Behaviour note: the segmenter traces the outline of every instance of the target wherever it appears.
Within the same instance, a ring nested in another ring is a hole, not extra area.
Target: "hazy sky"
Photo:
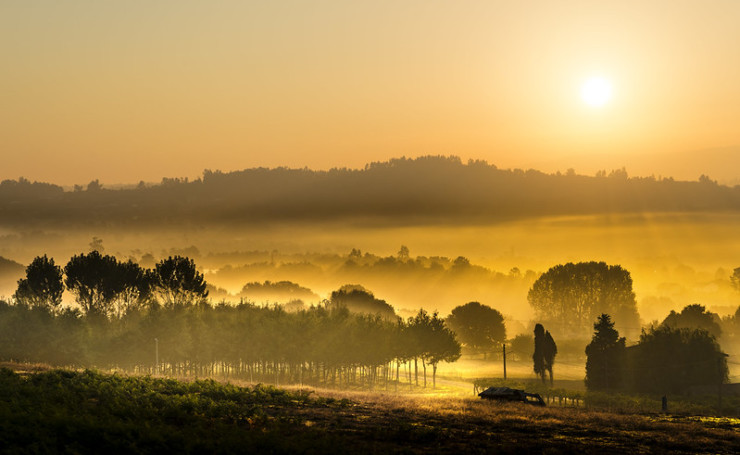
[[[573,168],[582,173],[623,166],[634,174],[674,175],[694,179],[703,172],[727,182],[740,177],[740,0],[567,1],[486,1],[376,0],[367,1],[125,0],[3,0],[0,4],[0,178],[25,178],[62,183],[159,181],[163,176],[197,176],[206,168],[228,171],[256,166],[356,167],[393,157],[438,154],[484,159],[501,167],[533,167],[548,171]],[[613,99],[602,107],[589,107],[580,97],[581,84],[594,75],[612,82]]]

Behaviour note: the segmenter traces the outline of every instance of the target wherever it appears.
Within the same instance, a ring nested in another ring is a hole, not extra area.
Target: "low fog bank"
[[[260,304],[300,300],[307,305],[321,301],[345,284],[362,285],[393,306],[401,316],[408,316],[421,308],[447,315],[454,307],[475,300],[500,310],[506,317],[512,334],[529,330],[534,315],[526,294],[536,278],[555,264],[595,260],[623,266],[631,274],[639,313],[643,324],[662,319],[670,312],[697,302],[723,317],[734,313],[740,300],[729,282],[734,269],[740,265],[740,241],[735,234],[740,215],[715,214],[560,217],[486,225],[375,227],[328,223],[319,226],[288,223],[274,224],[266,228],[191,228],[144,230],[127,230],[114,227],[5,232],[0,239],[0,294],[10,297],[25,268],[36,255],[47,254],[63,265],[71,256],[90,250],[91,245],[122,260],[130,259],[147,268],[166,256],[181,255],[193,258],[211,286],[212,300],[238,301],[243,298]],[[273,289],[280,282],[290,282],[296,288]],[[243,292],[251,282],[251,292]]]

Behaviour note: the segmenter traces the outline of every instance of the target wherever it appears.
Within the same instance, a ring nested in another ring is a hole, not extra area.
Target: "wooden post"
[[[507,378],[506,359],[506,347],[505,343],[502,344],[503,350],[503,377],[505,381]]]

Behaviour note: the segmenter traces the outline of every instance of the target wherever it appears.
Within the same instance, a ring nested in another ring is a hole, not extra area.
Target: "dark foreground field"
[[[489,453],[493,452],[604,453],[666,452],[677,453],[735,453],[740,445],[740,424],[736,421],[614,414],[577,409],[536,408],[522,405],[500,405],[464,398],[424,395],[403,395],[316,393],[263,386],[242,387],[210,381],[181,382],[176,380],[60,370],[20,373],[4,367],[0,372],[0,453],[388,453]]]

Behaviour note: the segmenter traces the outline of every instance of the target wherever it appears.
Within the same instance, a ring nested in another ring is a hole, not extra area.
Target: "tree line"
[[[0,359],[39,362],[62,366],[88,366],[158,374],[236,377],[253,381],[305,383],[339,386],[375,386],[406,383],[427,386],[427,371],[431,370],[432,386],[436,386],[437,364],[442,361],[451,362],[460,357],[460,344],[436,312],[431,314],[423,310],[406,320],[379,315],[355,313],[337,302],[289,313],[279,306],[261,307],[249,303],[212,305],[207,299],[206,283],[191,259],[177,256],[160,261],[153,269],[145,269],[130,261],[122,263],[113,257],[94,252],[73,256],[63,269],[45,256],[33,259],[11,302],[0,302]],[[61,307],[61,296],[65,287],[73,293],[80,308]]]
[[[127,189],[108,190],[95,180],[68,193],[57,186],[20,179],[0,182],[0,218],[6,226],[74,225],[109,224],[139,226],[182,223],[247,223],[256,221],[299,221],[334,220],[356,217],[372,217],[395,223],[421,219],[437,220],[441,218],[463,222],[519,217],[614,213],[673,212],[719,210],[737,210],[740,206],[740,186],[731,187],[720,185],[705,176],[695,183],[649,177],[631,179],[623,169],[591,176],[578,175],[574,172],[547,174],[536,170],[500,169],[483,161],[462,162],[459,157],[427,156],[414,159],[404,158],[369,164],[363,169],[334,169],[327,171],[280,168],[255,168],[232,172],[205,170],[199,179],[164,179],[158,184],[140,184]]]
[[[18,281],[18,286],[13,298],[21,306],[44,309],[54,314],[61,311],[62,295],[65,288],[72,293],[82,313],[90,317],[121,317],[129,311],[159,304],[167,308],[194,304],[205,300],[208,295],[207,286],[202,273],[198,272],[193,260],[182,256],[171,256],[158,262],[153,269],[147,269],[132,261],[120,261],[113,256],[100,254],[96,249],[87,254],[83,253],[72,257],[63,269],[45,255],[36,257],[26,269],[26,276]]]

